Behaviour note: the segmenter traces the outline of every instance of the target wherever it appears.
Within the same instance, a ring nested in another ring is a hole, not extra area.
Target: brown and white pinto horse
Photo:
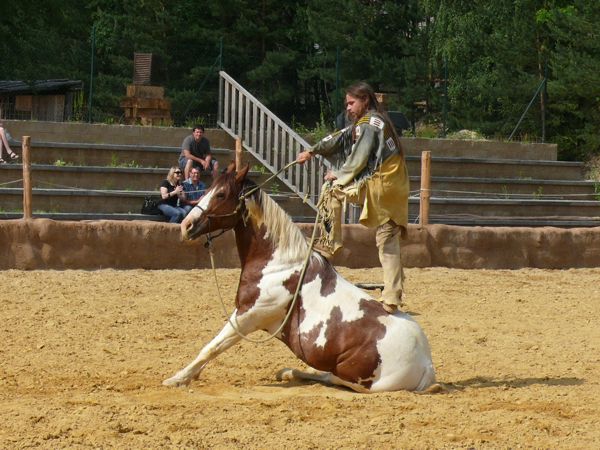
[[[405,313],[398,312],[393,315],[386,313],[380,303],[346,280],[323,258],[316,252],[311,255],[304,280],[288,320],[276,337],[286,344],[295,355],[311,367],[323,372],[309,374],[287,368],[279,372],[278,379],[290,380],[294,378],[310,379],[330,384],[342,385],[359,392],[375,392],[399,390],[423,391],[435,383],[435,375],[427,339],[419,325]],[[241,265],[241,274],[233,314],[219,334],[204,347],[194,361],[162,384],[172,386],[187,385],[198,376],[207,363],[242,339],[233,327],[232,322],[244,336],[261,329],[274,334],[281,325],[291,304],[310,245],[300,230],[283,210],[267,195],[259,190],[240,201],[240,195],[256,186],[246,178],[247,168],[236,173],[231,170],[217,178],[211,188],[181,224],[182,239],[191,239],[221,230],[234,229]]]

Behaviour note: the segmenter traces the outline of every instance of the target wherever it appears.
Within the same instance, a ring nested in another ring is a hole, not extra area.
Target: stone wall
[[[210,259],[202,238],[193,242],[181,242],[178,225],[140,221],[99,221],[67,222],[44,219],[0,221],[0,269],[56,269],[84,269],[89,270],[105,268],[126,269],[177,269],[210,268]],[[437,266],[468,269],[515,269],[527,267],[551,269],[562,269],[600,266],[600,228],[561,229],[557,228],[460,227],[441,225],[431,225],[421,229],[411,224],[407,240],[403,243],[402,258],[406,267],[432,267]],[[373,230],[357,225],[346,225],[344,229],[346,245],[336,257],[335,264],[354,268],[379,266]],[[219,268],[231,268],[240,267],[232,231],[215,240],[215,261]],[[301,225],[303,232],[309,236],[312,225]]]

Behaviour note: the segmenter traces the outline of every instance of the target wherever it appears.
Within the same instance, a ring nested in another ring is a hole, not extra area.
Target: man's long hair
[[[383,118],[386,126],[390,131],[397,147],[401,155],[405,156],[401,145],[400,138],[395,128],[386,111],[378,100],[372,87],[366,82],[361,81],[351,85],[345,89],[346,94],[367,102],[367,110],[372,109],[376,110]]]

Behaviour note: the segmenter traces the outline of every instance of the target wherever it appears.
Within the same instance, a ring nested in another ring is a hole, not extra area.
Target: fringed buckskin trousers
[[[345,187],[327,182],[322,189],[319,204],[319,213],[322,219],[320,223],[320,236],[316,244],[334,254],[342,245],[343,240],[342,231],[342,217],[345,203],[363,204],[364,198],[364,190],[360,190],[356,182]],[[383,303],[401,306],[402,300],[404,274],[400,254],[401,227],[391,220],[390,220],[376,228],[376,243],[379,259],[383,269],[384,287],[381,297]]]

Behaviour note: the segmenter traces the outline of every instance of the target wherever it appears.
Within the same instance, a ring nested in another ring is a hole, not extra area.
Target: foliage
[[[600,183],[600,155],[591,158],[587,161],[586,166],[587,171],[586,178],[589,180],[595,181]]]
[[[476,131],[463,129],[458,131],[447,134],[446,139],[464,140],[485,140],[485,137],[480,133]]]
[[[438,135],[443,122],[449,134],[465,129],[475,130],[487,137],[506,139],[515,130],[515,138],[558,143],[560,158],[585,160],[600,153],[600,31],[600,2],[561,0],[448,1],[444,0],[291,0],[283,3],[275,0],[88,0],[22,0],[18,2],[0,2],[0,80],[29,80],[57,78],[80,79],[85,82],[84,99],[77,98],[73,121],[88,118],[92,30],[95,37],[92,114],[94,121],[120,123],[123,112],[119,105],[127,85],[133,81],[133,52],[153,53],[153,83],[165,87],[176,125],[186,125],[205,118],[210,126],[218,105],[218,69],[223,68],[277,115],[313,140],[329,132],[329,125],[343,108],[343,87],[357,80],[367,80],[378,92],[389,92],[395,109],[402,111],[414,123],[431,124],[416,133]],[[545,76],[548,80],[540,95],[533,97]],[[530,100],[532,104],[520,125],[515,128]]]
[[[320,116],[320,120],[316,122],[314,128],[309,128],[305,126],[300,123],[296,123],[295,120],[292,120],[292,128],[305,140],[310,144],[314,144],[333,132],[333,128],[326,123],[323,111]]]

